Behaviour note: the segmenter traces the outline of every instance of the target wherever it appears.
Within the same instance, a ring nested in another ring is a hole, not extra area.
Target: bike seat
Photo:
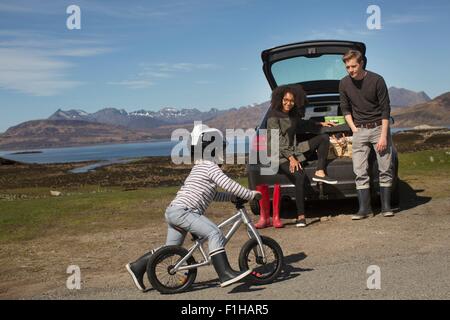
[[[194,242],[202,239],[202,238],[192,233],[190,233],[192,237],[191,240]]]

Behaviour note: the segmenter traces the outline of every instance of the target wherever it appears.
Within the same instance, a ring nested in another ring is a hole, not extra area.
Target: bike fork
[[[247,221],[246,223],[247,227],[247,232],[248,234],[250,239],[254,239],[257,241],[258,245],[253,250],[256,257],[261,258],[261,261],[258,261],[258,263],[265,264],[267,260],[266,256],[261,237],[251,221]]]

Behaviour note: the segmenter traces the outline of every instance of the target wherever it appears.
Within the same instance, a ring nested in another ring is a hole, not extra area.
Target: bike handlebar
[[[262,199],[262,194],[261,193],[257,193],[254,198],[254,200],[258,200]]]
[[[248,202],[249,201],[241,198],[236,198],[236,200],[232,201],[238,208],[243,206],[244,204]],[[254,200],[260,200],[262,197],[261,193],[256,193]]]

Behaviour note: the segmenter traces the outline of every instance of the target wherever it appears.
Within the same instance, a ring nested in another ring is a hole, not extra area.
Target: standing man
[[[364,59],[361,53],[355,50],[350,50],[342,57],[349,75],[341,79],[339,87],[340,97],[340,106],[347,122],[353,132],[352,156],[354,172],[356,176],[355,180],[359,203],[359,212],[352,217],[353,221],[365,218],[372,213],[370,202],[370,180],[368,172],[369,165],[368,161],[371,145],[375,149],[379,172],[380,193],[383,216],[393,216],[394,214],[391,208],[392,170],[391,164],[392,152],[392,144],[389,127],[390,109],[390,102],[387,88],[384,79],[380,75],[364,69]]]

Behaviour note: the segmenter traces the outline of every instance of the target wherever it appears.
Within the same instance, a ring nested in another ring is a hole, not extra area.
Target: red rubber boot
[[[256,190],[260,192],[261,192],[262,196],[261,200],[259,200],[260,210],[260,215],[258,223],[254,224],[257,229],[261,229],[272,226],[271,225],[270,218],[270,202],[268,185],[257,185]]]
[[[275,183],[274,187],[272,205],[273,203],[273,226],[276,228],[283,228],[284,226],[281,220],[280,219],[280,185]]]

